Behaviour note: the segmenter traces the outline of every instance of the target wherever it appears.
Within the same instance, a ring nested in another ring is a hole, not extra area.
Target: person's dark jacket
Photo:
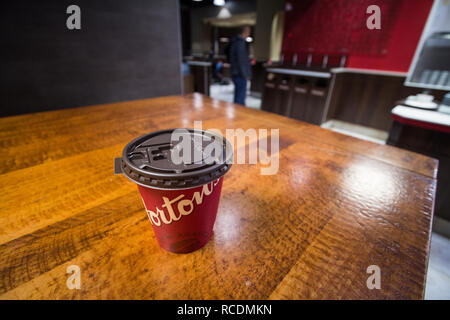
[[[242,37],[238,36],[233,38],[230,46],[230,71],[232,76],[237,76],[249,79],[251,78],[251,67],[247,45],[245,41]]]

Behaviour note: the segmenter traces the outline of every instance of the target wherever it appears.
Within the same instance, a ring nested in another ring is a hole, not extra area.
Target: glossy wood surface
[[[423,298],[436,184],[437,161],[422,155],[349,137],[281,116],[210,99],[198,94],[193,94],[87,107],[0,119],[0,299],[233,299],[418,299]],[[176,127],[193,127],[193,120],[203,120],[203,128],[244,128],[274,128],[280,130],[279,172],[274,176],[260,175],[261,165],[234,165],[225,178],[213,238],[204,248],[189,254],[180,255],[167,252],[158,246],[135,185],[122,176],[113,176],[113,158],[120,156],[124,145],[135,137],[155,130]],[[81,290],[68,290],[66,268],[77,264],[81,271]],[[381,270],[381,289],[368,290],[366,268],[377,264]]]

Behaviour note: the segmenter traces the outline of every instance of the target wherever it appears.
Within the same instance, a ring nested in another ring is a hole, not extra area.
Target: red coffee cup
[[[220,135],[205,130],[183,129],[170,129],[147,134],[132,141],[124,148],[122,158],[116,159],[116,165],[125,176],[137,184],[149,219],[152,225],[157,240],[160,246],[168,251],[176,253],[186,253],[194,251],[204,246],[211,238],[213,234],[213,228],[217,213],[224,174],[230,169],[233,157],[232,148],[228,141]],[[182,156],[176,158],[174,153]]]

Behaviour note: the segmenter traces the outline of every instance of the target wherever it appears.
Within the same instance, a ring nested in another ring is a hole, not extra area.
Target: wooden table
[[[427,267],[436,183],[437,161],[412,152],[360,140],[281,116],[210,99],[198,94],[126,102],[26,115],[0,119],[1,162],[0,229],[0,298],[39,299],[211,299],[215,298],[268,299],[419,299],[423,297]],[[183,255],[169,253],[158,247],[135,184],[120,176],[113,176],[113,158],[120,156],[124,145],[137,136],[159,129],[175,127],[193,127],[193,120],[203,120],[203,128],[276,128],[280,129],[280,169],[277,175],[260,176],[260,165],[234,165],[226,176],[213,239],[201,250]],[[69,265],[78,265],[81,271],[81,290],[68,290],[66,283],[69,276],[66,272]],[[381,271],[381,289],[368,290],[366,282],[370,275],[366,271],[369,265],[378,265]]]

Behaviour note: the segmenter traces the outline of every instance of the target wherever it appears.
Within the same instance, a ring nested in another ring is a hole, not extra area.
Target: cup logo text
[[[214,181],[207,184],[203,185],[201,192],[198,191],[194,192],[192,199],[184,199],[186,194],[182,194],[175,198],[171,200],[166,197],[162,197],[164,203],[161,209],[157,207],[155,211],[149,210],[143,200],[146,211],[148,216],[152,224],[156,226],[161,226],[161,223],[170,224],[174,221],[178,221],[184,216],[190,215],[193,211],[195,205],[201,205],[205,196],[209,196],[213,191],[214,187],[219,183],[220,179]]]

